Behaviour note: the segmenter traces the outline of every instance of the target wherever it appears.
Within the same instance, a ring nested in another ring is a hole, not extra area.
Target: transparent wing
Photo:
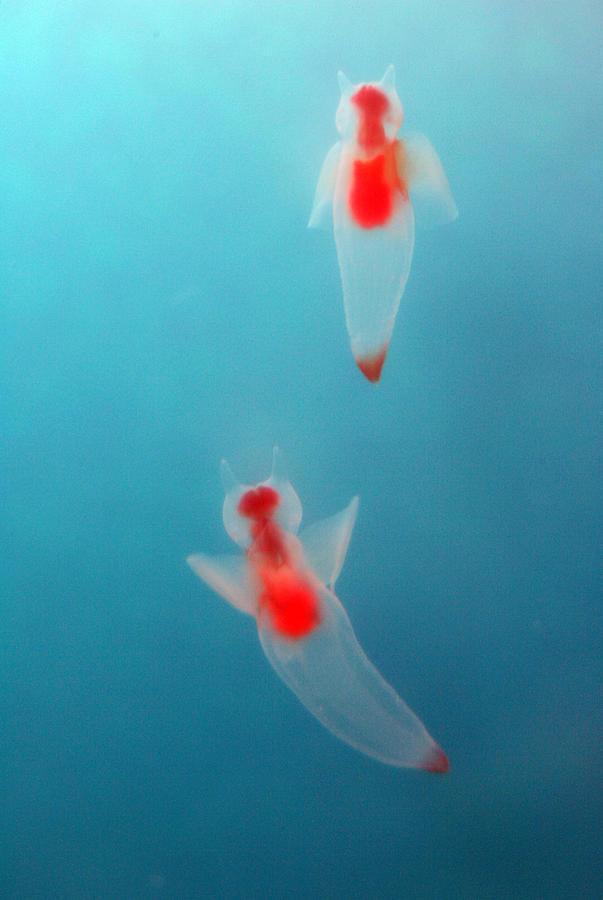
[[[267,658],[279,676],[314,716],[335,735],[365,754],[390,765],[415,767],[442,773],[448,770],[448,761],[443,751],[433,740],[420,721],[366,657],[356,638],[347,614],[334,594],[323,587],[320,593],[322,622],[307,638],[296,641],[283,639],[273,632],[267,617],[259,616],[259,636]]]
[[[341,151],[341,143],[337,142],[329,151],[323,163],[319,176],[315,193],[311,215],[307,227],[324,228],[332,228],[332,202]]]
[[[407,136],[396,143],[396,155],[399,174],[408,185],[411,199],[417,223],[422,226],[427,226],[444,224],[453,220],[458,216],[458,211],[439,157],[426,135],[415,133]]]
[[[412,207],[399,190],[395,195],[393,212],[386,226],[363,228],[356,225],[349,214],[347,200],[351,161],[342,166],[334,198],[334,231],[342,281],[346,322],[353,354],[360,369],[370,381],[378,381],[387,350],[397,312],[410,270],[414,241],[414,219]]]
[[[257,596],[248,569],[246,558],[241,555],[227,555],[212,557],[201,554],[194,554],[187,557],[187,563],[198,576],[211,588],[233,606],[244,613],[255,616],[257,611]]]
[[[300,535],[303,550],[303,554],[307,564],[317,578],[332,589],[344,563],[357,515],[359,502],[358,497],[354,497],[347,507],[335,515],[312,525],[305,529]]]

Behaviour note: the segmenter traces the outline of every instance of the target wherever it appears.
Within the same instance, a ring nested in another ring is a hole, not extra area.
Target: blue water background
[[[601,897],[602,722],[601,585],[601,10],[596,2],[342,2],[176,2],[5,0],[0,4],[0,355],[2,576],[0,630],[0,897],[5,898],[516,898]],[[220,457],[227,457],[242,481],[267,478],[274,443],[281,445],[308,522],[335,512],[359,492],[362,510],[337,590],[368,654],[422,719],[452,760],[447,778],[385,767],[357,754],[316,723],[271,671],[252,624],[205,588],[184,564],[188,552],[231,550],[221,520]],[[344,328],[340,283],[332,235],[305,229],[318,171],[335,137],[338,67],[354,81],[378,79],[393,61],[407,127],[426,132],[440,154],[461,213],[456,224],[418,233],[413,266],[379,387],[366,383],[353,365]]]

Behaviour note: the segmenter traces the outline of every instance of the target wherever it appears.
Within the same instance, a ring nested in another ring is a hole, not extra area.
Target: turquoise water
[[[0,5],[0,259],[3,578],[0,625],[0,896],[8,898],[572,898],[600,896],[601,720],[601,227],[600,11],[595,3],[387,2],[62,2],[5,0]],[[241,480],[266,479],[273,445],[281,446],[308,522],[333,514],[359,492],[361,512],[337,591],[369,656],[422,719],[451,759],[445,778],[380,766],[337,741],[314,721],[268,667],[252,624],[201,585],[184,563],[190,551],[230,552],[221,519],[220,458],[227,457]],[[407,126],[425,132],[439,152],[461,214],[451,226],[418,233],[413,264],[380,385],[367,384],[354,366],[345,331],[333,237],[305,229],[321,159],[336,138],[337,69],[356,81],[377,80],[393,62]]]

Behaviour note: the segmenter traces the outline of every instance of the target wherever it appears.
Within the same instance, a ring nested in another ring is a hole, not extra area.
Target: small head
[[[252,540],[252,525],[262,519],[273,519],[285,531],[295,534],[299,527],[302,515],[301,501],[286,476],[279,450],[275,447],[273,453],[272,473],[267,480],[255,486],[240,484],[234,476],[227,462],[223,460],[221,466],[221,475],[226,494],[223,507],[223,521],[228,534],[242,549],[248,549]]]
[[[387,69],[381,81],[355,85],[340,71],[338,75],[341,97],[336,114],[336,126],[343,139],[350,139],[358,134],[360,124],[369,122],[381,125],[384,136],[389,141],[394,139],[402,123],[403,115],[402,106],[395,87],[395,71],[392,64]]]

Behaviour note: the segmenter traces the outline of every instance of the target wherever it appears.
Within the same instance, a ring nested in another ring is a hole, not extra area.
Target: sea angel
[[[344,511],[309,527],[296,537],[302,516],[301,502],[285,474],[279,452],[275,447],[271,476],[256,486],[238,484],[225,460],[220,468],[226,494],[223,507],[223,520],[227,533],[245,551],[244,555],[211,557],[200,554],[188,556],[187,563],[215,591],[240,611],[256,617],[261,645],[272,667],[312,714],[335,735],[363,753],[390,765],[415,767],[438,773],[448,772],[449,764],[444,751],[435,743],[423,725],[367,658],[356,638],[348,616],[332,590],[343,565],[357,514],[358,498],[354,498]]]
[[[342,72],[338,73],[341,98],[336,114],[336,126],[342,138],[327,154],[319,176],[309,227],[323,227],[331,224],[331,213],[343,289],[346,323],[356,363],[368,380],[375,383],[379,380],[399,305],[409,273],[414,243],[414,205],[418,204],[432,221],[449,222],[457,216],[457,210],[438,156],[426,137],[420,134],[397,139],[403,116],[401,103],[395,88],[395,69],[391,64],[380,82],[353,85]]]

